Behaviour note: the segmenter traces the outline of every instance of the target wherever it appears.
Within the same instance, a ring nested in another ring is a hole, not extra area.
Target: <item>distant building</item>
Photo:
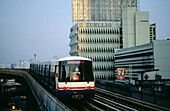
[[[18,66],[18,68],[23,69],[29,69],[30,67],[30,62],[26,61],[24,61],[20,60]]]
[[[155,75],[159,74],[160,75],[162,76],[162,79],[170,79],[170,67],[169,69],[170,63],[170,41],[166,40],[157,40],[152,43],[141,45],[134,47],[126,48],[121,50],[117,50],[117,51],[115,54],[115,69],[120,68],[126,69],[125,70],[125,80],[145,80],[146,74],[148,77],[148,79],[155,79]],[[117,70],[115,71],[116,77],[120,75],[117,75]]]
[[[11,64],[11,67],[9,68],[13,69],[16,68],[17,65],[15,63]]]
[[[150,27],[150,43],[154,41],[155,39],[156,41],[156,24],[151,24]]]
[[[0,63],[0,68],[4,68],[4,64],[2,63]]]

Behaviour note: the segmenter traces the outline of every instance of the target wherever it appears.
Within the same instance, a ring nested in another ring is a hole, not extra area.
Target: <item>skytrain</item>
[[[76,56],[71,56],[69,57],[65,57],[53,60],[35,61],[31,62],[30,67],[30,71],[45,84],[49,87],[55,90],[57,97],[61,99],[62,98],[82,99],[85,98],[93,98],[94,96],[95,81],[93,73],[93,69],[92,60],[87,58]]]

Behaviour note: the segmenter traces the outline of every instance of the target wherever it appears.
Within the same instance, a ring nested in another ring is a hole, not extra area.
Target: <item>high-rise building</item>
[[[136,8],[134,7],[126,7],[128,8],[123,8],[122,11],[122,19],[123,35],[123,48],[126,48],[135,46],[143,44],[150,43],[149,30],[150,26],[149,28],[149,12],[146,12],[136,11]]]
[[[136,46],[143,44],[150,43],[150,39],[154,40],[156,37],[156,34],[150,34],[156,32],[154,26],[149,26],[149,12],[143,12],[137,11],[137,0],[72,0],[72,21],[75,22],[70,30],[70,53],[71,56],[76,56],[74,55],[90,58],[94,61],[93,62],[94,72],[96,79],[113,79],[114,75],[114,59],[115,51],[119,49]],[[152,36],[150,35],[155,35],[155,38]]]
[[[121,24],[119,23],[102,23],[98,22],[98,23],[89,22],[87,23],[79,22],[72,27],[70,32],[70,36],[69,36],[71,40],[69,45],[70,45],[71,48],[70,53],[71,56],[76,56],[74,55],[86,57],[92,59],[93,61],[94,72],[96,79],[113,79],[114,75],[114,53],[116,49],[121,49],[122,47],[122,31]]]
[[[125,7],[136,7],[137,9],[137,0],[72,0],[72,21],[121,21],[122,15],[122,8]]]

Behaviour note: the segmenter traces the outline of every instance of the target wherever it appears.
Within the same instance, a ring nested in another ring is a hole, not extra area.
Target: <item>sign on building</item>
[[[117,79],[120,80],[124,80],[125,78],[125,73],[124,75],[125,69],[123,68],[117,68]]]

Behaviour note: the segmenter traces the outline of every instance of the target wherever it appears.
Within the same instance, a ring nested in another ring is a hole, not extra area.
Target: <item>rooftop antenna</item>
[[[34,60],[37,61],[36,54],[34,54]]]

